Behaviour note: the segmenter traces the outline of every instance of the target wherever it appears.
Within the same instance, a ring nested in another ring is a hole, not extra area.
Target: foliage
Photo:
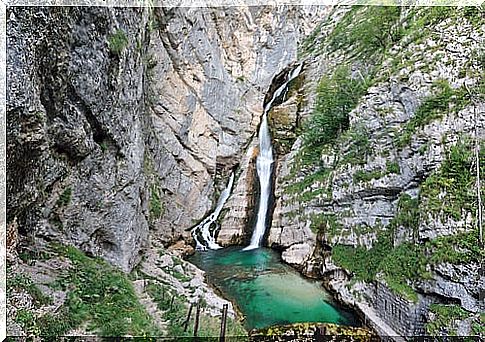
[[[426,98],[416,111],[414,115],[406,124],[403,130],[396,140],[396,145],[399,147],[403,147],[409,144],[413,135],[417,129],[425,126],[435,120],[441,118],[450,111],[450,104],[453,104],[455,112],[456,112],[465,107],[469,102],[465,90],[461,88],[456,90],[450,87],[449,83],[443,79],[434,83],[431,90],[436,94]]]
[[[366,170],[358,170],[354,173],[353,177],[353,181],[356,183],[361,182],[367,182],[372,180],[373,179],[378,179],[384,176],[384,172],[380,170],[364,171]]]
[[[408,281],[426,277],[425,267],[426,261],[420,247],[411,243],[403,243],[394,249],[390,231],[382,231],[378,234],[378,238],[372,247],[368,250],[361,246],[354,247],[342,245],[335,246],[332,250],[332,259],[339,265],[353,272],[357,279],[369,282],[375,280],[378,273],[382,272],[384,278],[390,289],[399,294],[412,301],[416,301],[417,297]]]
[[[158,186],[154,185],[152,185],[150,189],[150,216],[151,220],[155,220],[161,217],[163,213],[164,210],[163,205],[161,202],[160,193]]]
[[[34,313],[30,310],[26,309],[21,309],[19,310],[18,310],[14,319],[14,321],[22,326],[26,333],[31,334],[38,335],[39,331],[39,330],[36,324],[36,321]]]
[[[108,45],[110,50],[113,54],[120,55],[124,49],[125,49],[129,42],[125,32],[123,30],[119,29],[116,32],[108,37]]]
[[[347,13],[337,25],[329,37],[329,42],[330,46],[333,50],[346,49],[352,49],[352,54],[364,57],[369,57],[382,52],[387,48],[396,43],[402,38],[403,32],[399,23],[401,8],[398,6],[353,6],[351,10]]]
[[[389,226],[394,234],[395,229],[401,227],[406,228],[412,231],[416,236],[416,231],[418,227],[419,223],[420,214],[419,207],[419,198],[412,198],[409,194],[403,193],[399,198],[397,208],[397,212],[395,216],[391,222]]]
[[[56,204],[58,207],[62,207],[66,206],[70,203],[72,195],[72,191],[71,187],[67,187],[62,193],[59,197],[56,202]]]
[[[342,145],[346,142],[348,143],[348,146],[343,153],[342,159],[339,161],[339,165],[347,164],[356,165],[361,165],[365,164],[367,156],[369,153],[370,143],[367,132],[365,132],[365,127],[360,126],[350,129],[338,139],[340,140],[339,144]]]
[[[428,277],[426,270],[426,260],[421,246],[412,243],[406,242],[393,249],[381,262],[378,269],[383,272],[386,281],[390,289],[410,300],[416,302],[418,298],[412,287],[407,283],[410,281]]]
[[[66,300],[64,304],[55,315],[44,315],[36,320],[41,330],[41,335],[54,336],[62,335],[83,323],[88,321],[88,329],[94,331],[103,336],[118,336],[128,334],[138,336],[148,335],[155,336],[159,334],[158,329],[154,326],[150,317],[138,300],[130,281],[123,272],[111,266],[99,258],[89,258],[74,247],[55,246],[55,249],[59,255],[70,259],[72,265],[58,282],[54,285],[68,291]]]
[[[443,304],[431,304],[430,307],[430,311],[435,315],[435,319],[426,323],[426,330],[428,334],[435,335],[445,332],[441,330],[444,328],[447,329],[446,334],[452,334],[453,330],[452,326],[456,320],[462,320],[467,318],[471,315],[464,310],[458,305],[454,304],[447,305]],[[449,330],[451,327],[451,331]]]
[[[421,196],[423,204],[428,212],[433,214],[441,213],[446,217],[451,217],[455,220],[460,220],[463,216],[463,212],[473,212],[477,206],[475,197],[474,184],[476,180],[472,171],[473,154],[471,145],[469,141],[460,141],[450,149],[447,157],[443,162],[439,170],[427,178],[421,185]],[[484,167],[485,161],[480,161],[481,167]]]
[[[31,296],[34,303],[37,306],[47,305],[52,303],[52,299],[44,294],[34,283],[30,277],[24,274],[20,273],[12,277],[7,279],[7,294],[11,295],[15,289],[15,291],[25,291]]]
[[[310,217],[311,223],[310,228],[314,233],[323,232],[325,237],[327,241],[333,236],[337,235],[343,228],[342,224],[337,220],[336,214],[312,214]]]
[[[195,313],[195,305],[192,309],[191,322],[188,322],[188,329],[184,332],[184,326],[187,318],[187,314],[189,310],[188,303],[185,302],[183,297],[179,296],[157,282],[152,281],[147,285],[146,290],[149,295],[157,304],[158,309],[163,311],[163,319],[169,321],[168,328],[168,336],[188,337],[193,335],[193,324]],[[200,318],[198,336],[203,337],[211,337],[218,336],[220,331],[220,318],[205,314],[202,310]],[[227,321],[226,335],[231,336],[237,336],[248,335],[239,322],[229,317],[228,316]],[[205,307],[206,304],[202,301],[201,308]]]
[[[447,236],[443,236],[420,244],[405,242],[394,248],[394,232],[399,226],[412,230],[415,242],[420,219],[424,214],[440,212],[457,220],[463,217],[463,211],[473,212],[477,206],[474,190],[473,156],[470,141],[463,139],[453,146],[439,169],[421,184],[420,198],[413,198],[405,193],[399,197],[397,214],[389,225],[389,231],[379,231],[377,241],[369,251],[360,246],[354,247],[337,245],[332,252],[335,262],[355,273],[357,278],[368,281],[373,280],[378,272],[382,272],[385,279],[391,289],[411,300],[417,300],[411,285],[412,281],[429,277],[426,265],[434,265],[446,262],[457,264],[473,262],[480,262],[485,256],[485,252],[480,247],[478,230],[475,226],[473,230]],[[480,168],[485,171],[485,158],[480,158]]]
[[[323,22],[319,24],[318,24],[314,30],[310,33],[310,35],[305,38],[302,43],[298,50],[299,54],[304,53],[306,54],[311,52],[314,51],[316,44],[316,39],[320,36],[322,28],[324,23]]]
[[[400,167],[398,163],[394,161],[395,162],[388,162],[386,165],[386,167],[387,173],[392,174],[400,174]]]
[[[442,236],[430,241],[428,244],[433,252],[430,258],[430,262],[434,264],[446,262],[454,264],[464,264],[472,262],[480,263],[485,257],[485,251],[480,246],[478,228],[471,231],[460,233],[448,236]]]
[[[314,110],[310,118],[304,125],[302,157],[305,164],[313,164],[319,161],[324,146],[335,142],[338,136],[349,128],[349,112],[356,106],[359,99],[365,92],[370,82],[366,79],[356,79],[351,77],[349,66],[340,66],[335,71],[333,75],[323,77],[320,81],[317,91],[317,98]]]
[[[309,189],[309,187],[317,182],[321,182],[324,183],[329,176],[331,175],[329,170],[325,169],[319,169],[318,171],[311,173],[303,178],[301,181],[290,184],[285,188],[284,192],[288,194],[292,194],[297,195],[297,200],[304,202],[309,201],[314,198],[328,190],[327,189],[326,186],[322,184],[320,188],[316,190]]]
[[[332,259],[339,265],[348,270],[352,271],[357,279],[369,282],[374,280],[379,269],[379,263],[392,251],[392,245],[389,232],[384,231],[379,234],[377,241],[374,244],[371,249],[367,250],[365,247],[359,246],[355,247],[343,245],[336,245],[332,250]]]

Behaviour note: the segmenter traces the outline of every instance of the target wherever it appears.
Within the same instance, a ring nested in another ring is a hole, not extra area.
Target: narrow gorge
[[[484,336],[483,207],[485,162],[484,7],[370,6],[319,6],[157,7],[7,7],[7,333],[11,340],[33,335],[47,340],[61,336],[219,337],[223,312],[225,336],[245,340],[315,339],[325,335],[369,340],[374,336],[410,339],[414,336],[469,336],[474,340]]]

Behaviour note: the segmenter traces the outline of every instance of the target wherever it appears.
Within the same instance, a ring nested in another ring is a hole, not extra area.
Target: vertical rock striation
[[[99,255],[128,271],[136,263],[148,233],[147,200],[143,167],[145,116],[144,91],[144,70],[141,51],[136,45],[145,42],[145,24],[148,19],[148,11],[144,9],[83,8],[69,7],[33,8],[12,8],[8,10],[7,69],[9,88],[7,99],[7,132],[8,222],[17,217],[20,232],[34,238],[70,242],[95,255]]]
[[[101,256],[128,271],[137,263],[150,234],[166,244],[191,238],[188,230],[210,211],[230,171],[239,167],[241,172],[223,224],[234,232],[224,233],[228,242],[241,231],[249,220],[253,189],[252,159],[247,156],[262,113],[263,98],[274,74],[296,58],[296,43],[325,11],[324,7],[311,11],[302,7],[157,8],[102,8],[74,7],[18,8],[8,10],[8,78],[7,121],[8,223],[17,222],[20,234],[29,237],[33,244],[51,240],[74,244],[92,255]]]

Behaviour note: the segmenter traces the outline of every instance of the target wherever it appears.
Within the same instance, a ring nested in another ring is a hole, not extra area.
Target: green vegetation
[[[354,165],[361,165],[365,164],[370,149],[370,142],[367,134],[362,126],[358,126],[350,129],[347,132],[341,135],[337,144],[341,146],[347,143],[347,147],[342,149],[343,151],[343,155],[341,160],[339,160],[339,165],[349,164]]]
[[[427,178],[421,186],[421,200],[427,211],[435,216],[440,213],[443,217],[451,217],[455,220],[460,220],[466,212],[470,212],[474,213],[477,207],[476,193],[474,185],[476,181],[476,177],[472,171],[473,157],[472,146],[470,141],[461,141],[451,148],[446,159],[443,162],[439,170]],[[480,168],[485,170],[485,160],[481,157],[480,164]]]
[[[445,20],[450,19],[454,20],[457,18],[466,18],[475,28],[483,24],[483,18],[484,8],[477,6],[458,7],[454,6],[430,6],[428,7],[424,7],[412,10],[411,24],[406,33],[415,33],[415,39],[427,35],[434,26]]]
[[[153,220],[159,219],[163,214],[164,208],[163,209],[163,205],[161,202],[160,191],[158,187],[159,186],[152,185],[150,189],[150,219]]]
[[[419,205],[419,198],[412,198],[409,194],[403,193],[398,200],[397,211],[396,215],[390,223],[389,227],[394,235],[395,230],[401,227],[405,228],[413,233],[413,238],[415,242],[418,228],[420,216]]]
[[[314,110],[311,117],[305,124],[303,138],[304,143],[301,152],[301,157],[304,164],[314,164],[318,162],[321,156],[322,151],[325,145],[334,143],[340,134],[349,129],[349,113],[357,104],[358,100],[365,92],[370,83],[368,79],[355,79],[351,77],[349,66],[340,66],[335,70],[334,75],[323,77],[320,81],[317,91],[317,98]]]
[[[16,318],[27,331],[35,331],[37,335],[46,336],[59,336],[87,322],[87,329],[103,336],[117,336],[129,334],[136,336],[155,336],[160,334],[143,307],[138,301],[131,283],[125,274],[109,265],[104,261],[98,258],[94,259],[88,257],[74,247],[56,246],[54,248],[60,257],[66,257],[71,261],[72,265],[61,278],[51,285],[67,291],[67,297],[65,303],[59,308],[55,314],[45,314],[39,317],[35,317],[24,312]]]
[[[458,305],[452,304],[448,305],[442,304],[432,304],[430,307],[430,311],[435,315],[435,319],[427,323],[425,327],[428,334],[435,335],[443,334],[444,333],[448,335],[456,335],[456,331],[453,327],[454,323],[458,320],[462,320],[468,318],[471,314],[464,310]],[[445,331],[442,331],[444,327]]]
[[[35,329],[32,328],[35,326],[35,317],[32,311],[25,309],[20,309],[17,313],[15,318],[15,322],[19,323],[21,326],[26,327],[30,327],[30,329],[26,332],[30,333],[34,333]]]
[[[403,130],[396,140],[396,145],[399,147],[403,147],[407,145],[411,142],[411,138],[418,128],[422,128],[433,121],[441,118],[445,115],[450,112],[450,104],[453,104],[453,110],[457,112],[466,106],[470,102],[466,95],[466,91],[462,88],[456,90],[450,87],[449,82],[442,80],[433,83],[432,91],[436,94],[425,99],[416,111],[415,115],[408,121]]]
[[[383,171],[379,170],[368,171],[362,170],[358,170],[353,174],[353,179],[354,183],[371,181],[373,179],[378,179],[384,176],[385,175]]]
[[[314,51],[316,47],[316,39],[320,36],[322,28],[324,24],[323,22],[319,24],[318,24],[308,37],[305,38],[302,43],[298,50],[299,55],[300,57],[303,53],[306,54],[310,53]]]
[[[399,6],[354,6],[339,22],[328,38],[330,46],[333,50],[350,50],[354,56],[369,57],[383,52],[390,46],[398,42],[403,37],[402,25],[399,24],[401,9]]]
[[[33,282],[31,278],[24,274],[18,274],[10,278],[7,278],[7,295],[11,295],[15,291],[24,291],[28,293],[32,298],[34,305],[38,307],[39,306],[47,305],[52,303],[52,299],[44,294]]]
[[[110,50],[113,54],[120,55],[124,49],[125,49],[129,42],[125,32],[123,30],[119,29],[116,32],[108,37],[108,46]]]
[[[333,260],[341,266],[353,272],[357,279],[368,281],[376,279],[377,274],[381,273],[389,286],[393,291],[415,302],[417,298],[411,286],[414,281],[429,278],[430,274],[426,270],[426,265],[434,265],[446,262],[457,264],[473,262],[480,262],[485,256],[485,252],[480,248],[478,228],[449,236],[444,236],[422,243],[416,243],[417,239],[419,221],[425,214],[436,212],[445,213],[446,217],[452,216],[457,220],[464,217],[463,213],[476,211],[476,200],[473,186],[475,182],[472,165],[472,155],[470,143],[465,140],[452,147],[447,157],[443,162],[440,169],[430,176],[426,180],[421,186],[421,193],[419,198],[413,198],[406,194],[401,195],[398,202],[398,210],[396,215],[389,225],[388,230],[380,231],[374,245],[368,250],[361,246],[355,247],[340,245],[335,246],[332,251]],[[397,228],[404,229],[411,232],[415,243],[405,242],[395,247],[394,236]],[[485,158],[481,158],[480,169],[485,172]]]
[[[294,183],[287,186],[284,191],[285,193],[290,194],[296,195],[298,200],[305,202],[310,200],[327,191],[328,190],[324,184],[317,190],[312,190],[308,188],[316,182],[326,183],[326,181],[331,174],[329,170],[325,169],[321,169],[317,171],[312,173],[311,173],[303,178],[303,180]]]
[[[108,149],[108,145],[106,141],[102,141],[99,145],[102,151],[102,152],[106,152]]]
[[[386,234],[382,233],[372,248],[368,250],[364,247],[360,246],[355,247],[343,245],[336,245],[332,250],[332,258],[335,263],[354,273],[354,274],[357,279],[369,282],[375,279],[375,277],[379,269],[379,264],[388,254],[392,249],[390,241]]]
[[[71,187],[67,187],[62,193],[59,197],[56,202],[56,204],[58,207],[62,207],[66,206],[70,203],[72,195],[72,191]]]
[[[433,252],[430,258],[430,262],[433,264],[448,262],[454,264],[464,264],[472,262],[480,263],[485,256],[485,251],[480,248],[479,237],[479,233],[477,229],[475,230],[448,236],[442,236],[427,243],[427,244]]]
[[[485,314],[483,313],[481,313],[478,319],[474,322],[473,321],[471,325],[472,329],[472,334],[482,336],[485,334]]]
[[[195,313],[195,307],[193,308],[190,322],[188,322],[188,328],[184,332],[184,327],[189,309],[189,305],[183,300],[185,299],[157,282],[151,281],[146,288],[147,293],[157,304],[158,309],[163,311],[163,319],[169,321],[167,336],[188,337],[193,336],[193,328]],[[199,325],[198,337],[214,337],[219,335],[220,329],[220,317],[213,317],[207,314],[206,315],[202,310]],[[226,331],[226,336],[243,336],[247,334],[241,324],[237,321],[228,317]],[[201,306],[203,309],[206,305],[202,300]]]
[[[339,234],[343,228],[342,224],[338,221],[335,214],[312,214],[310,217],[311,223],[310,228],[314,233],[323,232],[325,239],[328,241],[334,236]]]
[[[386,165],[386,169],[388,174],[400,174],[400,167],[398,163],[394,161],[395,162],[388,162]]]
[[[393,247],[392,238],[392,233],[389,231],[382,231],[378,233],[378,238],[372,247],[368,250],[364,247],[359,246],[355,247],[340,245],[335,246],[332,251],[332,259],[339,265],[353,272],[355,277],[359,280],[370,282],[376,279],[377,273],[382,273],[390,289],[399,294],[412,301],[417,301],[417,296],[408,282],[427,277],[426,268],[426,263],[421,246],[410,243],[404,243],[395,248]]]

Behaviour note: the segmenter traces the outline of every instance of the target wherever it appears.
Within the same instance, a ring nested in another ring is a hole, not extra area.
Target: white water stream
[[[259,153],[257,159],[257,172],[260,185],[260,198],[256,225],[251,239],[251,243],[243,250],[250,250],[260,247],[266,230],[266,226],[269,202],[271,191],[273,159],[273,152],[267,117],[272,107],[275,100],[285,95],[288,90],[288,84],[300,74],[303,65],[300,64],[288,74],[287,79],[273,94],[272,98],[265,106],[262,120],[259,132]],[[219,198],[216,208],[211,214],[192,230],[192,235],[196,243],[196,248],[200,250],[213,249],[218,249],[222,248],[216,241],[216,234],[218,230],[218,225],[216,221],[222,209],[230,194],[233,185],[234,177],[233,172],[226,187]]]
[[[257,170],[260,186],[260,198],[256,225],[249,245],[243,250],[250,250],[260,247],[266,230],[266,225],[269,201],[271,192],[272,174],[272,166],[274,162],[270,132],[269,132],[267,116],[275,100],[281,96],[286,94],[288,85],[290,82],[300,74],[303,65],[301,64],[290,72],[285,83],[280,86],[273,94],[272,98],[266,105],[264,109],[263,117],[259,132],[259,154],[257,158]]]
[[[226,187],[221,194],[218,201],[217,205],[215,209],[211,214],[192,230],[192,235],[196,243],[196,249],[202,250],[211,249],[218,249],[223,248],[217,244],[215,235],[218,230],[218,226],[216,221],[222,209],[230,194],[233,185],[234,179],[234,173],[232,173]]]

